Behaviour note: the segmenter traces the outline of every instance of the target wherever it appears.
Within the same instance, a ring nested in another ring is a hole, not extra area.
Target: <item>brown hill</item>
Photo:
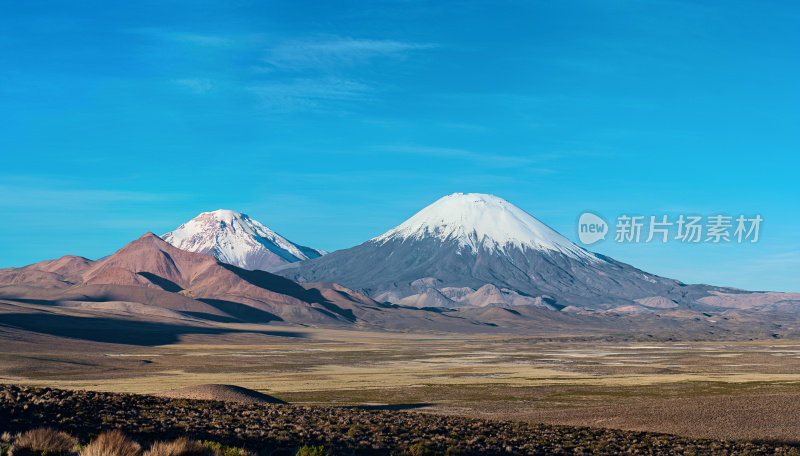
[[[288,279],[262,271],[250,271],[221,263],[211,256],[177,249],[152,233],[148,233],[106,258],[95,262],[79,257],[64,257],[23,267],[0,270],[0,298],[34,300],[67,306],[97,309],[151,312],[148,308],[129,305],[134,302],[176,311],[189,316],[221,321],[264,322],[279,320],[297,323],[332,323],[349,324],[356,320],[352,309],[341,308],[337,303],[358,306],[380,306],[375,301],[345,289],[320,290],[313,287],[303,287]],[[108,306],[97,306],[97,302],[116,303]]]
[[[285,404],[286,402],[263,393],[234,385],[218,384],[205,384],[170,390],[159,395],[163,397],[183,399],[202,400],[209,400],[244,403],[262,403]]]
[[[109,284],[141,286],[175,292],[197,298],[211,298],[242,297],[277,304],[298,305],[315,302],[321,298],[320,293],[313,293],[288,279],[262,271],[252,271],[225,264],[208,255],[189,252],[175,248],[152,233],[148,233],[127,245],[105,260],[94,265],[84,273],[83,284]]]
[[[68,255],[57,259],[44,261],[19,268],[12,268],[0,269],[0,286],[9,285],[25,284],[44,287],[63,288],[82,282],[82,273],[92,265],[94,261],[78,256]]]

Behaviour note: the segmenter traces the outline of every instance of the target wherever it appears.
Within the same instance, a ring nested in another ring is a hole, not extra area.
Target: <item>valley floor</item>
[[[784,340],[689,342],[628,340],[622,335],[584,337],[570,334],[458,334],[393,332],[266,325],[199,324],[194,330],[176,331],[165,344],[163,327],[152,328],[152,342],[142,335],[136,345],[81,339],[77,335],[27,331],[6,323],[0,326],[0,383],[113,392],[154,394],[181,387],[212,383],[233,384],[261,391],[293,404],[320,406],[350,406],[539,423],[560,424],[670,433],[696,438],[759,439],[787,442],[800,441],[800,341]]]

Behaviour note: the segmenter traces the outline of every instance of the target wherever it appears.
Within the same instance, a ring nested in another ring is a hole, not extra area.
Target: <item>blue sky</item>
[[[575,241],[578,215],[588,209],[611,221],[620,214],[760,214],[764,219],[758,244],[645,245],[601,242],[589,248],[655,273],[683,280],[761,290],[800,291],[800,226],[798,170],[800,166],[800,5],[792,1],[534,1],[448,2],[392,1],[361,2],[165,1],[126,2],[25,1],[0,3],[0,210],[0,267],[18,266],[71,253],[94,258],[110,253],[147,231],[163,234],[202,211],[227,208],[245,212],[296,242],[329,250],[349,247],[388,230],[441,196],[459,191],[491,193],[509,200]]]

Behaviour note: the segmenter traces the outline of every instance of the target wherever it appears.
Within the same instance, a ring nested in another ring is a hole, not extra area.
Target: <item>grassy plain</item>
[[[100,343],[73,343],[66,339],[34,340],[9,336],[0,345],[0,382],[115,392],[158,393],[176,388],[207,383],[225,383],[255,389],[293,403],[416,410],[425,412],[674,433],[688,436],[739,439],[800,440],[800,341],[775,340],[742,342],[656,342],[582,341],[570,336],[543,338],[502,335],[416,334],[269,326],[272,335],[247,333],[252,328],[237,324],[237,334],[183,335],[178,343],[152,346],[135,346]]]

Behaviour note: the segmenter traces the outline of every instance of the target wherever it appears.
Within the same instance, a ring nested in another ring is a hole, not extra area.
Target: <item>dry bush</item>
[[[214,455],[219,456],[254,456],[254,454],[242,448],[230,446],[223,445],[217,442],[211,441],[200,441],[199,443],[203,446],[209,449]]]
[[[137,443],[129,439],[117,429],[112,431],[107,431],[101,434],[84,449],[81,451],[80,456],[139,456],[141,453],[141,446]]]
[[[11,435],[7,432],[3,432],[0,436],[0,456],[7,456],[9,450],[9,446],[11,441]]]
[[[311,446],[305,445],[299,449],[295,455],[296,456],[332,456],[323,446]]]
[[[18,435],[11,446],[9,453],[10,456],[50,456],[63,455],[71,452],[77,443],[76,439],[64,432],[58,431],[52,428],[37,428]]]
[[[202,445],[198,442],[192,441],[184,437],[170,442],[155,442],[150,449],[146,452],[144,456],[214,456],[216,453],[206,446]]]

